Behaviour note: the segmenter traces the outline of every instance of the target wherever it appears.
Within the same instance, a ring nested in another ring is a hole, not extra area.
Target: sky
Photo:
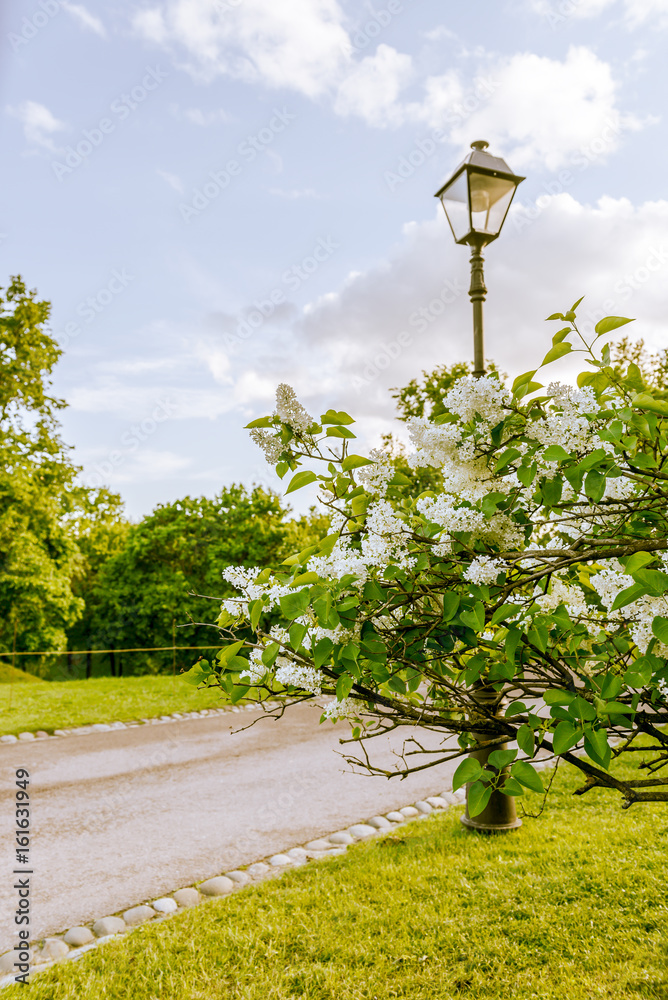
[[[510,376],[537,367],[552,341],[547,316],[586,296],[578,312],[587,331],[606,313],[636,318],[626,330],[652,348],[665,346],[665,293],[668,262],[665,101],[668,0],[498,0],[468,4],[430,0],[117,0],[105,3],[50,0],[5,0],[0,10],[0,107],[3,155],[0,160],[0,286],[16,273],[52,303],[51,330],[65,352],[54,373],[54,389],[68,402],[61,424],[85,483],[119,491],[133,519],[184,496],[212,495],[233,482],[282,488],[243,425],[273,410],[276,384],[289,382],[311,414],[345,408],[356,417],[360,451],[377,444],[384,431],[402,432],[391,391],[439,364],[471,358],[472,350],[468,250],[455,244],[435,193],[478,138],[526,179],[520,186],[500,238],[486,249],[486,351]],[[568,381],[578,369],[566,358],[549,376]],[[298,511],[312,499],[296,495]]]

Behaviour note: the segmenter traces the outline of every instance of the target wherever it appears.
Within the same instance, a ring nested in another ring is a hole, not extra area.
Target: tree
[[[110,554],[99,563],[87,595],[86,613],[79,628],[86,627],[86,640],[94,648],[116,650],[126,648],[172,646],[175,634],[177,646],[201,646],[218,641],[216,633],[209,624],[212,600],[218,604],[232,589],[221,578],[221,564],[267,565],[278,560],[284,549],[287,530],[284,520],[287,512],[276,495],[257,487],[251,490],[234,484],[212,498],[188,496],[174,503],[160,505],[137,525],[118,525],[102,537],[99,531],[89,542],[99,556],[101,542],[110,547]],[[151,673],[172,668],[172,650],[108,655],[112,672]],[[188,666],[198,655],[189,652],[185,656]],[[295,537],[308,529],[306,521],[296,532]],[[178,665],[180,669],[185,659],[181,655]]]
[[[668,402],[649,386],[634,361],[615,371],[608,344],[594,350],[601,338],[631,321],[619,316],[600,320],[591,343],[582,336],[575,321],[578,304],[549,318],[561,324],[542,363],[507,386],[497,375],[458,378],[443,398],[440,414],[412,419],[413,465],[440,469],[443,487],[416,495],[411,482],[388,463],[350,453],[353,417],[330,409],[315,421],[286,386],[278,387],[276,412],[248,425],[280,476],[293,472],[286,493],[317,481],[333,522],[331,533],[275,569],[228,567],[224,575],[239,590],[236,598],[224,601],[218,622],[224,646],[215,659],[192,669],[192,681],[220,685],[235,698],[257,685],[287,704],[332,695],[321,719],[349,719],[360,756],[348,758],[376,773],[401,776],[448,759],[461,758],[454,784],[469,783],[469,815],[481,813],[494,790],[512,797],[543,786],[531,762],[540,750],[567,760],[586,775],[581,793],[596,785],[620,791],[625,806],[644,801],[668,801],[668,731]],[[399,764],[392,772],[374,765],[368,753],[374,739],[403,724],[442,733],[444,744],[436,755],[411,739]],[[535,381],[536,371],[577,350],[590,365],[573,386]],[[643,751],[648,778],[622,781],[610,773],[611,761],[621,753]],[[490,754],[485,766],[467,754],[480,745]],[[267,629],[263,615],[278,612],[281,621]],[[497,749],[516,739],[520,751]]]
[[[79,518],[92,516],[93,511],[117,505],[121,501],[105,490],[89,491],[76,483],[80,469],[72,463],[68,448],[60,438],[57,415],[64,402],[50,394],[51,372],[62,352],[47,330],[50,308],[49,302],[37,300],[35,291],[29,291],[17,275],[0,295],[0,649],[35,650],[65,648],[66,630],[81,612],[83,600],[72,591],[71,580],[81,559],[74,535]]]

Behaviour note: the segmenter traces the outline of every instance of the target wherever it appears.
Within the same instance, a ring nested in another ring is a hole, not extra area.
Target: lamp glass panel
[[[506,178],[494,177],[472,171],[470,175],[471,210],[472,227],[474,231],[494,235],[499,234],[516,188],[515,182]]]
[[[443,192],[440,197],[447,217],[453,232],[456,241],[461,239],[470,232],[470,222],[468,196],[468,188],[466,171],[463,171]]]

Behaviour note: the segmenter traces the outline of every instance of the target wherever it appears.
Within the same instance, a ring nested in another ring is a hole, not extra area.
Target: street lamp
[[[518,186],[524,178],[513,174],[505,161],[486,152],[488,143],[482,139],[471,143],[472,151],[459,165],[450,178],[436,194],[442,203],[456,243],[471,246],[471,283],[469,293],[473,307],[474,343],[474,377],[484,376],[483,305],[487,291],[484,282],[482,249],[498,237]],[[486,832],[500,832],[518,828],[522,823],[517,816],[514,799],[495,790],[483,812],[473,818],[469,816],[467,795],[467,809],[461,819],[463,824],[470,829]],[[505,705],[504,699],[489,685],[479,684],[474,697],[480,708],[482,717],[501,713]],[[481,748],[470,753],[484,766],[488,760],[491,749]],[[474,733],[479,743],[484,743],[486,738],[483,733]],[[505,749],[505,745],[495,744],[492,749]]]
[[[513,174],[505,161],[486,152],[488,143],[482,139],[471,143],[472,151],[459,165],[450,178],[435,195],[441,200],[456,243],[471,245],[471,284],[469,292],[473,307],[474,333],[474,377],[484,375],[483,306],[487,290],[484,283],[482,249],[499,235],[517,187],[524,178]]]

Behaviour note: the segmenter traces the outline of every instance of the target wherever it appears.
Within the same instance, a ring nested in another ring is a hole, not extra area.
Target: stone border
[[[383,834],[410,820],[426,819],[431,813],[465,802],[465,789],[446,791],[362,822],[256,862],[242,869],[233,870],[192,885],[178,889],[167,896],[139,904],[113,915],[103,917],[86,925],[81,925],[31,944],[30,975],[46,970],[59,961],[76,959],[107,941],[112,940],[146,922],[163,920],[175,913],[206,900],[228,895],[245,887],[282,874],[286,869],[344,853],[351,844]],[[0,955],[0,988],[15,983],[14,973],[8,973],[8,968],[13,966],[14,954],[13,950]],[[537,771],[552,765],[552,761],[534,761]]]
[[[263,707],[270,710],[274,710],[280,706],[280,702],[267,702],[262,705],[255,703],[248,704],[244,706],[227,706],[219,708],[212,708],[188,712],[175,712],[170,715],[166,715],[127,721],[116,721],[109,723],[99,723],[62,729],[57,729],[50,732],[44,730],[20,732],[18,736],[11,734],[0,735],[0,744],[13,745],[18,742],[49,739],[75,735],[84,735],[138,727],[144,725],[155,725],[179,721],[257,710]]]

